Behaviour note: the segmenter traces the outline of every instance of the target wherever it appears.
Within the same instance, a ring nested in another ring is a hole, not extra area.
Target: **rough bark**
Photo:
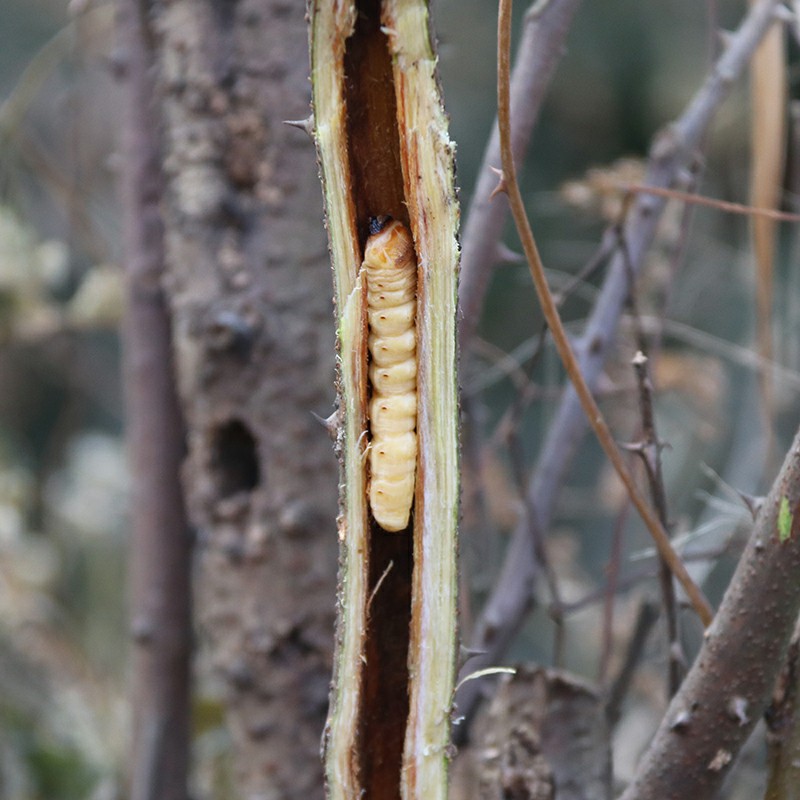
[[[473,787],[463,792],[466,798],[476,797],[486,800],[607,800],[612,796],[610,737],[601,697],[594,688],[565,672],[526,665],[517,669],[516,675],[501,675],[491,704],[481,712],[475,724],[475,744],[467,752],[473,761]]]
[[[304,4],[282,0],[173,0],[160,5],[158,16],[168,189],[166,209],[168,288],[172,303],[179,382],[189,432],[189,458],[184,472],[192,519],[199,529],[200,551],[197,597],[215,665],[227,683],[229,721],[236,753],[237,784],[243,798],[306,798],[323,795],[319,743],[325,716],[331,660],[336,561],[335,506],[335,463],[327,436],[311,412],[323,413],[331,401],[333,336],[331,328],[330,283],[313,149],[303,133],[281,123],[307,114],[309,96]]]
[[[754,726],[764,712],[784,661],[800,607],[800,582],[796,579],[800,569],[800,434],[786,457],[783,467],[760,512],[749,542],[714,620],[705,635],[703,646],[645,755],[635,779],[622,796],[622,800],[667,800],[690,797],[699,800],[713,797]]]
[[[130,549],[132,624],[135,645],[132,666],[133,745],[130,795],[133,800],[186,800],[190,729],[191,591],[191,542],[179,477],[184,451],[184,429],[174,382],[169,313],[160,283],[164,265],[163,230],[159,208],[163,185],[152,81],[153,51],[149,44],[146,16],[148,3],[142,0],[119,0],[118,31],[123,52],[126,99],[122,139],[122,198],[127,299],[123,343],[127,429],[133,485],[132,522],[133,529]]]

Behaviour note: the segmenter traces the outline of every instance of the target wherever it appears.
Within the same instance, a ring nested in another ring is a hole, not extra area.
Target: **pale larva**
[[[407,527],[414,494],[417,449],[416,428],[416,337],[415,328],[417,267],[412,237],[407,227],[387,216],[371,219],[363,264],[366,279],[369,332],[368,346],[372,359],[369,372],[372,394],[369,409],[371,443],[369,451],[370,479],[369,498],[373,516],[380,526],[387,531],[401,531]]]

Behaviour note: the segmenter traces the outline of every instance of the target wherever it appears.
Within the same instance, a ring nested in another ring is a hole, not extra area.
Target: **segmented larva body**
[[[366,279],[369,332],[368,345],[371,357],[369,374],[372,392],[369,408],[371,443],[369,451],[370,479],[369,498],[373,516],[380,526],[387,531],[401,531],[407,527],[414,494],[417,449],[416,424],[416,337],[415,328],[417,267],[412,237],[407,228],[392,218],[382,217],[371,220],[363,265]]]

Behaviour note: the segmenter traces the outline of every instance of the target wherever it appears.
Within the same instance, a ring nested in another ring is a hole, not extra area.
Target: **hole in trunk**
[[[240,492],[249,492],[258,486],[260,479],[260,471],[256,440],[248,428],[241,420],[232,419],[221,425],[214,431],[211,446],[211,465],[220,499],[226,498]]]

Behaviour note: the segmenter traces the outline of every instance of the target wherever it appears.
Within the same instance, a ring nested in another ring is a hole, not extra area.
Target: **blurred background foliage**
[[[112,3],[86,0],[3,0],[0,11],[0,798],[114,798],[119,796],[127,749],[125,575],[127,496],[117,328],[121,309],[119,218],[115,181],[118,104]],[[619,197],[606,186],[617,176],[637,176],[653,134],[678,114],[699,84],[720,42],[709,27],[709,9],[717,5],[722,27],[736,25],[745,2],[607,0],[582,6],[523,171],[528,208],[553,285],[559,288],[592,257],[605,226],[620,215]],[[679,534],[706,529],[730,535],[747,514],[709,469],[743,492],[761,491],[775,470],[731,456],[762,447],[753,364],[753,273],[747,219],[700,208],[693,211],[685,248],[682,210],[668,212],[639,289],[639,308],[647,316],[667,315],[656,373],[658,425],[669,446],[664,462],[672,518]],[[536,386],[517,431],[528,470],[554,411],[562,374],[551,349],[531,373],[526,366],[541,320],[526,266],[514,260],[497,268],[473,352],[463,354],[462,385],[485,442],[481,476],[489,503],[485,520],[464,519],[465,627],[492,585],[519,508],[506,444],[497,427],[523,387]],[[440,0],[433,4],[445,97],[451,118],[465,215],[494,113],[496,4],[487,0]],[[565,602],[578,602],[602,586],[622,497],[595,444],[588,439],[568,479],[549,544]],[[776,453],[781,454],[798,421],[800,294],[791,265],[796,249],[792,227],[782,227],[774,320],[778,374]],[[701,190],[712,197],[747,201],[748,156],[747,87],[740,86],[719,114],[707,148]],[[205,681],[197,703],[196,797],[231,797],[222,714],[213,685]],[[601,387],[604,407],[620,441],[634,436],[637,421],[629,329]],[[594,602],[568,616],[565,665],[592,678],[598,670],[600,605]],[[633,705],[619,736],[639,743],[663,706],[660,641],[652,643],[652,669],[642,671],[633,690],[648,701]],[[512,656],[551,662],[552,625],[543,606],[522,634]],[[628,520],[626,576],[653,564],[637,521]],[[593,277],[564,306],[564,315],[577,332],[601,278]],[[626,637],[644,588],[621,597],[614,636]],[[717,600],[735,560],[715,558],[711,596]],[[618,749],[617,770],[625,777],[636,754]],[[505,244],[518,246],[509,224]],[[527,4],[517,2],[518,21]]]

